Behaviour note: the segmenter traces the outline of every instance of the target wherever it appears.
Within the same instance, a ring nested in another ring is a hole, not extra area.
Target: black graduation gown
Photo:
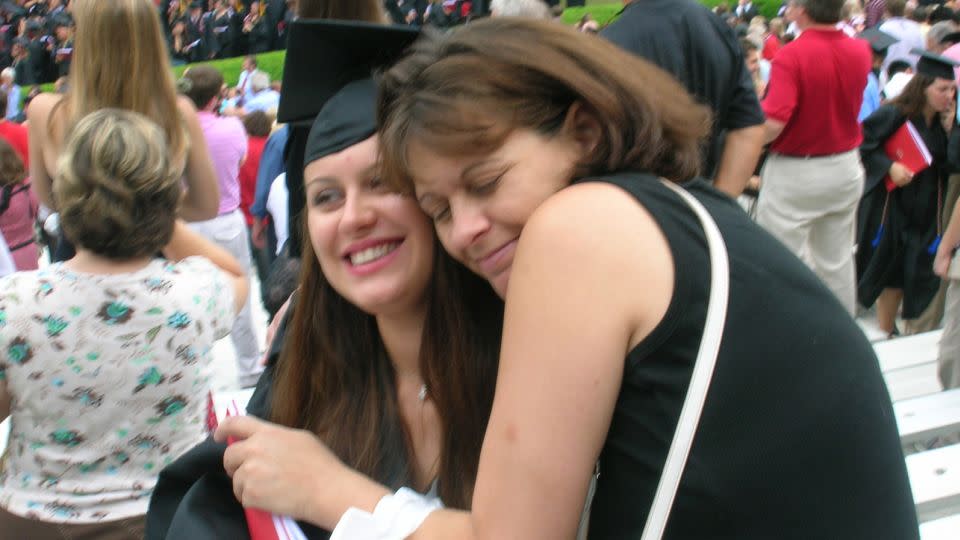
[[[940,219],[947,175],[951,172],[947,161],[948,137],[936,116],[929,127],[921,116],[910,119],[933,157],[932,165],[914,176],[913,182],[888,193],[884,181],[892,161],[885,153],[884,144],[908,120],[895,106],[887,104],[881,107],[863,121],[863,141],[860,150],[866,174],[865,190],[859,206],[857,263],[858,299],[862,305],[870,307],[885,288],[903,288],[903,318],[910,319],[920,316],[936,293],[941,280],[933,273],[932,266],[942,226]]]
[[[208,438],[162,470],[151,498],[146,518],[145,540],[185,539],[198,540],[212,540],[221,539],[242,540],[250,538],[243,508],[233,495],[232,482],[223,469],[223,456],[226,446]],[[269,354],[268,364],[247,406],[247,413],[261,418],[269,418],[269,406],[274,372],[292,310],[290,309],[278,329]],[[301,528],[309,540],[326,540],[330,533],[309,524],[300,522]]]

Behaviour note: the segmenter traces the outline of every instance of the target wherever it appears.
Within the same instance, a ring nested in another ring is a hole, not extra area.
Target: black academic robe
[[[243,509],[233,493],[232,482],[223,469],[223,456],[226,446],[209,438],[180,457],[161,471],[148,508],[145,535],[145,540],[215,540],[220,539],[243,540],[250,538]],[[279,327],[272,345],[267,366],[247,407],[248,414],[262,418],[269,418],[269,407],[274,371],[284,339],[286,328],[293,310],[290,309]],[[329,533],[307,523],[299,523],[308,540],[327,540]]]
[[[864,193],[859,206],[857,261],[858,299],[862,305],[870,307],[885,288],[903,288],[903,318],[908,319],[919,317],[937,292],[940,280],[931,269],[942,229],[941,216],[947,175],[953,170],[947,160],[948,146],[957,144],[960,130],[954,129],[952,137],[948,137],[937,116],[929,126],[921,116],[910,119],[933,157],[932,165],[914,176],[913,182],[888,192],[884,180],[893,162],[884,150],[884,144],[908,120],[896,106],[887,104],[881,107],[863,121],[863,141],[860,150],[866,176]]]

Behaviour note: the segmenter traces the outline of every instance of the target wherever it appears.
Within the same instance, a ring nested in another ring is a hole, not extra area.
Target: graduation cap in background
[[[879,54],[885,54],[886,50],[893,44],[899,41],[897,38],[885,32],[881,31],[876,28],[869,28],[858,35],[859,38],[867,41],[870,45],[874,53]]]
[[[282,90],[277,116],[278,121],[298,125],[310,125],[325,104],[349,83],[370,77],[375,70],[388,67],[398,61],[419,35],[419,30],[407,26],[374,24],[365,22],[311,19],[301,19],[293,22],[290,27],[282,83]]]
[[[921,74],[933,77],[951,80],[955,80],[954,68],[960,66],[960,62],[917,48],[911,49],[911,54],[915,54],[921,56],[916,66],[916,71]]]

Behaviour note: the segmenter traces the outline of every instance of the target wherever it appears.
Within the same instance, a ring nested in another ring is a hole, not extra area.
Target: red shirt
[[[19,155],[23,161],[25,170],[29,171],[28,133],[27,128],[20,124],[13,122],[4,120],[0,122],[0,137],[6,140]]]
[[[267,138],[249,136],[246,158],[239,170],[240,198],[240,207],[245,217],[248,226],[252,226],[254,218],[250,212],[250,208],[254,201],[258,168]]]
[[[785,124],[784,130],[771,145],[771,151],[792,156],[817,156],[835,154],[852,150],[860,145],[862,138],[861,127],[857,120],[873,56],[866,41],[848,37],[840,29],[806,29],[797,39],[782,48],[773,60],[766,96],[761,105],[767,117]]]
[[[762,52],[763,59],[768,60],[772,60],[782,46],[781,40],[775,34],[770,34],[764,42]]]

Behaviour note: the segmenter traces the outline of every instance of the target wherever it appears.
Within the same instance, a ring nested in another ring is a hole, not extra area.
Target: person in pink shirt
[[[33,224],[37,214],[37,200],[26,177],[26,169],[16,150],[2,138],[0,138],[0,189],[0,228],[13,258],[16,270],[34,270],[38,268],[38,250],[34,240]]]
[[[247,134],[239,118],[217,115],[220,92],[224,82],[222,74],[215,68],[208,66],[195,66],[184,72],[181,88],[198,108],[198,118],[218,180],[220,194],[219,215],[213,219],[189,224],[194,230],[227,250],[241,263],[244,273],[249,273],[251,257],[245,218],[240,208],[241,202],[240,168],[245,159],[248,147]],[[243,388],[255,385],[263,369],[260,363],[260,346],[253,328],[252,301],[249,297],[231,329],[231,339],[235,348],[239,383]]]

